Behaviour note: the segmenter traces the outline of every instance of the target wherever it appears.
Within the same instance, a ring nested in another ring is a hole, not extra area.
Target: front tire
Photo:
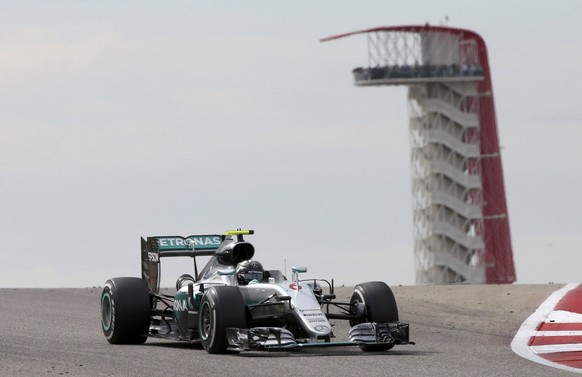
[[[356,320],[350,320],[350,325],[354,326],[360,323],[367,322],[385,323],[392,322],[397,322],[399,318],[397,306],[393,293],[388,285],[383,282],[377,281],[358,284],[355,286],[354,291],[350,300],[350,304],[355,305],[360,303],[365,305],[365,314],[364,318]],[[371,352],[384,351],[393,348],[393,344],[387,345],[381,344],[379,345],[360,345],[361,349],[366,352]]]
[[[246,314],[244,302],[242,295],[237,287],[227,286],[218,286],[209,288],[201,299],[199,310],[199,330],[202,345],[207,352],[213,354],[227,352],[228,344],[226,333],[227,328],[247,328]]]
[[[140,278],[128,277],[114,278],[107,281],[103,289],[101,296],[101,320],[102,330],[108,342],[112,344],[142,344],[147,340],[150,321],[150,299],[146,281]]]

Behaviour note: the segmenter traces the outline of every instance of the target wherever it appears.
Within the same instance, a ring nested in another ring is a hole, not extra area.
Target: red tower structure
[[[324,38],[323,42],[361,34],[368,36],[368,66],[353,69],[355,86],[406,85],[409,89],[409,105],[414,214],[416,280],[420,283],[439,283],[468,282],[498,284],[513,283],[516,279],[512,250],[491,76],[486,46],[481,36],[470,30],[440,26],[418,25],[373,28]]]

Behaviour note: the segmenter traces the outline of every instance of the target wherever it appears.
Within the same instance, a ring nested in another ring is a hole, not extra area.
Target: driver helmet
[[[237,270],[237,279],[240,285],[246,285],[252,282],[260,282],[264,280],[266,274],[263,267],[261,263],[255,260],[250,260],[239,263]]]

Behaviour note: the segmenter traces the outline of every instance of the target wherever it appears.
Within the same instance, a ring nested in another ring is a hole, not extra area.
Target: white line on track
[[[537,354],[553,353],[558,352],[563,352],[582,351],[582,344],[561,344],[557,345],[537,346],[530,346],[531,350]]]
[[[539,331],[535,332],[530,336],[537,336],[541,337],[546,336],[582,336],[582,331],[573,331],[566,330],[562,331]]]
[[[559,310],[557,311],[552,311],[547,318],[546,322],[565,323],[582,323],[582,314],[569,312],[567,311]]]

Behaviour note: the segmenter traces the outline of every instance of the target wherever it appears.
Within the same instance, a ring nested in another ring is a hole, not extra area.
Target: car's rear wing
[[[159,293],[160,275],[160,258],[169,257],[185,257],[210,256],[214,255],[220,246],[227,237],[236,235],[241,242],[243,235],[254,234],[253,230],[237,230],[233,231],[226,231],[224,235],[193,235],[185,237],[179,236],[157,236],[147,237],[147,239],[141,238],[141,264],[142,276],[148,283],[150,292]],[[195,270],[197,270],[195,259]]]

